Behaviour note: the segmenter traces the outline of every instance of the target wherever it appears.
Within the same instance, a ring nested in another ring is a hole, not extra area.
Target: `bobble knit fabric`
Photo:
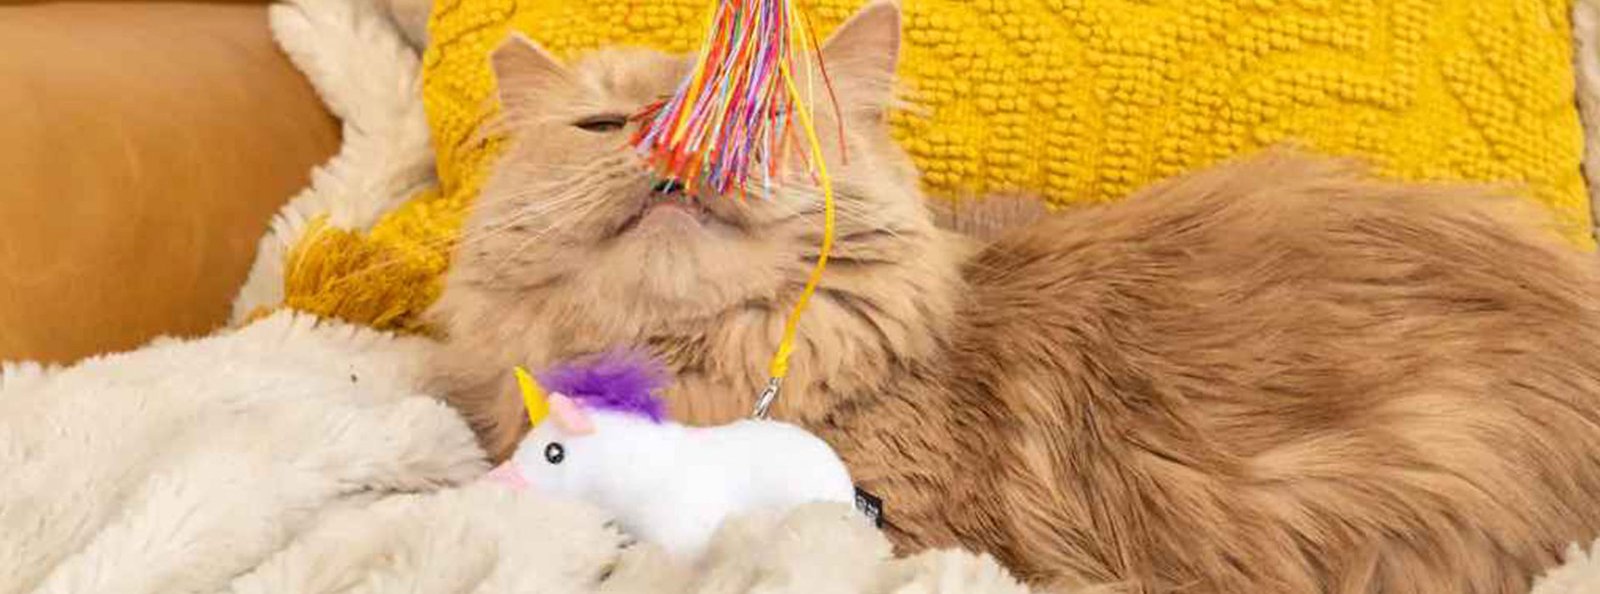
[[[1588,199],[1580,167],[1584,141],[1575,103],[1569,0],[904,0],[905,31],[900,73],[909,107],[892,115],[895,134],[922,170],[925,189],[937,199],[965,199],[995,192],[1023,192],[1059,204],[1115,200],[1153,180],[1194,169],[1274,143],[1295,142],[1324,153],[1368,157],[1384,174],[1403,179],[1512,182],[1558,215],[1559,231],[1583,249],[1592,247]],[[480,126],[493,114],[494,81],[485,59],[510,30],[520,30],[564,58],[602,45],[627,44],[685,53],[697,48],[710,7],[708,0],[437,0],[425,60],[424,97],[436,145],[441,187],[390,215],[367,236],[309,234],[298,257],[346,259],[365,250],[384,250],[388,271],[352,281],[338,270],[358,264],[309,267],[315,278],[285,278],[289,306],[388,328],[407,328],[437,292],[450,241],[501,141],[481,134]],[[820,38],[860,6],[861,0],[803,0]]]

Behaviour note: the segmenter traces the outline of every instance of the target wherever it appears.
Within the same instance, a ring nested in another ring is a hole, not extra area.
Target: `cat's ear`
[[[824,68],[832,81],[843,107],[852,110],[867,110],[876,111],[889,107],[894,98],[895,71],[898,63],[901,40],[901,11],[894,0],[873,0],[844,23],[838,27],[822,46],[821,53]]]
[[[572,73],[551,54],[535,42],[519,33],[513,33],[492,52],[490,62],[496,81],[498,96],[502,106],[512,110],[529,100],[541,96],[554,87],[571,81]]]

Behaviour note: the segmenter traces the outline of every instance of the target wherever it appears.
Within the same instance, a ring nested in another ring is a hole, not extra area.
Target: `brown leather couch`
[[[338,149],[339,129],[310,87],[274,45],[267,26],[265,4],[254,2],[0,2],[0,360],[35,359],[64,363],[91,354],[132,348],[159,334],[199,335],[223,324],[273,212],[307,182],[309,170]]]

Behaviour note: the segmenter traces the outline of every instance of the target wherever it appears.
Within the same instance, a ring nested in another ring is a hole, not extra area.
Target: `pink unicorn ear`
[[[574,435],[585,435],[595,432],[592,422],[585,411],[570,398],[560,393],[552,393],[549,398],[550,416],[564,432]]]

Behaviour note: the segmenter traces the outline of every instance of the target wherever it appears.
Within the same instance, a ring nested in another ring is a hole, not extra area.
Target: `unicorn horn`
[[[514,371],[531,425],[536,427],[550,412],[550,401],[548,396],[535,380],[532,375],[520,366],[516,366]]]

